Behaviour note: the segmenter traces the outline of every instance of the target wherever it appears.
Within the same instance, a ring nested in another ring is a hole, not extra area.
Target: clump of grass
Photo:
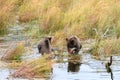
[[[120,39],[112,39],[110,40],[106,40],[102,42],[101,41],[101,45],[103,48],[105,55],[118,54],[120,53],[120,49],[119,51],[120,47]]]
[[[13,55],[11,55],[11,59],[14,60],[19,60],[17,61],[21,60],[21,57],[22,55],[25,51],[24,43],[18,43],[18,44],[15,49],[13,53]]]
[[[14,43],[12,44],[11,45],[4,55],[2,56],[2,60],[15,60],[20,61],[21,59],[22,54],[26,51],[25,50],[24,43],[22,42],[15,44]]]
[[[111,39],[107,37],[110,31],[110,29],[108,28],[103,32],[99,32],[95,29],[96,35],[95,39],[96,37],[96,42],[94,46],[93,46],[91,50],[92,56],[93,54],[95,58],[100,59],[101,56],[109,56],[113,54],[119,54],[119,50],[116,48],[119,48],[120,43],[119,45],[119,39],[115,38]],[[114,45],[118,44],[118,46],[117,47]],[[110,47],[111,45],[111,49]]]
[[[102,56],[100,55],[104,56],[108,56],[118,54],[120,53],[120,49],[119,51],[120,47],[120,39],[111,39],[109,40],[104,40],[99,43],[100,44],[95,44],[95,45],[92,50],[92,55],[97,56]]]
[[[82,56],[78,54],[73,55],[75,54],[69,54],[68,57],[68,62],[75,63],[80,63],[82,59]]]
[[[46,78],[47,77],[51,74],[48,73],[51,73],[52,68],[53,60],[51,60],[49,59],[50,55],[45,55],[39,59],[31,61],[32,62],[28,62],[28,64],[26,64],[20,67],[16,72],[12,74],[12,76],[17,77],[29,78],[38,77]]]
[[[19,62],[15,60],[14,60],[10,63],[8,63],[8,65],[6,67],[14,69],[17,69],[21,66],[27,63],[23,61],[21,61]]]

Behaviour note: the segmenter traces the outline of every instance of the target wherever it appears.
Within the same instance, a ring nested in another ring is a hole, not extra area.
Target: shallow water
[[[80,68],[79,72],[69,72],[67,71],[68,67],[68,63],[60,63],[54,64],[53,69],[53,74],[51,78],[53,78],[50,80],[112,80],[111,77],[112,76],[111,73],[107,73],[107,72],[104,65],[102,64],[97,63],[97,60],[95,63],[94,61],[91,65],[91,61],[90,63],[85,63],[84,65],[84,63],[80,66],[79,66]],[[116,65],[112,65],[111,67],[113,75],[113,80],[119,80],[120,78],[120,67]]]
[[[53,66],[53,73],[50,79],[51,80],[102,80],[100,79],[105,80],[112,80],[111,77],[111,73],[107,73],[105,66],[105,64],[109,59],[109,58],[103,61],[96,60],[92,58],[91,57],[89,54],[83,54],[82,57],[83,57],[82,59],[82,63],[79,67],[78,71],[76,72],[68,72],[68,64],[67,62],[63,63],[55,63]],[[119,56],[115,56],[114,55],[113,60],[114,58],[113,63],[111,67],[113,75],[113,80],[119,80],[120,78],[120,60],[119,62],[120,57]],[[29,60],[36,59],[41,57],[41,54],[38,54],[37,48],[33,48],[32,52],[30,53],[32,54],[27,54],[22,56],[22,60],[28,61]],[[6,78],[10,76],[9,75],[13,72],[14,72],[14,70],[2,67],[0,67],[0,78],[1,78],[0,80],[7,80]],[[24,79],[19,79],[11,78],[9,80],[26,80]],[[1,60],[1,65],[6,65],[6,63],[2,61]],[[38,79],[33,79],[36,80],[40,80]],[[65,58],[64,60],[66,60]]]
[[[109,58],[105,58],[107,59],[101,61],[93,59],[90,55],[89,53],[83,54],[85,53],[80,52],[82,56],[82,62],[81,60],[82,64],[80,65],[76,65],[78,66],[74,68],[78,68],[73,72],[71,72],[71,69],[68,73],[68,62],[60,63],[55,63],[53,66],[53,73],[51,77],[50,76],[50,80],[112,80],[111,77],[111,73],[107,73],[105,66],[105,64],[108,60],[109,62]],[[22,35],[22,31],[24,28],[22,27],[21,29],[21,26],[17,26],[16,28],[14,27],[11,29],[9,30],[14,32],[12,33],[11,33],[4,37],[3,39],[6,39],[1,42],[0,43],[0,59],[3,56],[8,47],[12,40],[13,41],[21,41],[26,39],[24,35]],[[22,79],[18,78],[16,79],[9,76],[9,75],[15,71],[15,70],[7,68],[8,67],[3,67],[7,65],[7,63],[2,61],[0,61],[0,80],[29,80],[27,79]],[[120,80],[120,56],[113,56],[113,62],[111,66],[112,73],[113,77],[113,80]],[[26,53],[30,53],[31,54],[26,54],[21,57],[22,60],[26,61],[36,59],[41,57],[41,54],[38,54],[38,52],[37,47],[35,47],[33,46],[31,51],[30,51]],[[40,79],[36,78],[33,80],[46,80],[44,79]],[[90,43],[90,40],[88,40],[88,43]],[[66,59],[67,58],[63,59],[66,60]]]

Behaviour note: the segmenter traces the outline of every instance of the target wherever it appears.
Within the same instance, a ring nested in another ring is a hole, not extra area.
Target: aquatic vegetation
[[[103,48],[105,55],[114,54],[119,54],[120,52],[119,48],[120,50],[120,39],[112,39],[110,40],[106,40],[102,42],[101,41],[101,45],[100,43],[101,47],[103,47]]]
[[[50,59],[50,56],[52,55],[47,55],[49,54],[45,55],[42,57],[38,59],[34,60],[31,61],[26,64],[22,65],[16,72],[12,74],[12,76],[17,77],[27,78],[40,77],[45,78],[49,76],[52,71],[52,65],[54,62],[54,61]]]
[[[9,63],[8,63],[6,67],[10,68],[11,69],[17,69],[21,66],[29,62],[22,61],[18,61],[14,60],[12,61]]]
[[[108,40],[102,40],[99,44],[95,44],[92,49],[91,52],[92,55],[96,56],[100,56],[100,55],[104,56],[108,56],[118,54],[120,53],[120,49],[119,51],[120,47],[120,39],[108,39],[110,40],[106,39]]]
[[[68,62],[76,63],[80,63],[82,59],[82,56],[78,54],[69,54],[68,57]]]
[[[10,44],[9,48],[4,54],[1,59],[6,61],[7,60],[16,60],[20,61],[21,59],[22,54],[25,52],[24,42],[20,42],[18,43],[14,43]]]

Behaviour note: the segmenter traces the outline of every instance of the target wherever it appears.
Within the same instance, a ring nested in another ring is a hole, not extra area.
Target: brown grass
[[[115,55],[120,53],[120,49],[119,51],[120,47],[120,39],[108,39],[110,40],[105,40],[101,41],[98,45],[97,43],[93,48],[95,49],[92,49],[92,54],[95,56],[102,56],[100,55],[104,56],[108,56]]]
[[[8,49],[2,57],[1,59],[5,61],[8,60],[20,60],[21,55],[25,52],[24,43],[22,42],[18,43],[12,43],[9,47]]]
[[[44,78],[49,76],[49,73],[51,73],[53,61],[48,59],[50,55],[46,55],[40,58],[41,59],[34,60],[30,62],[27,64],[25,64],[19,68],[16,72],[12,74],[12,76],[17,77],[27,78],[40,77]]]
[[[7,27],[7,26],[15,20],[15,14],[14,10],[16,9],[15,5],[16,7],[17,0],[1,0],[0,3],[0,34],[2,34],[6,33]]]

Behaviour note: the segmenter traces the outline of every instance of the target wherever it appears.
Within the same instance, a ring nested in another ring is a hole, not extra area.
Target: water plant
[[[38,77],[46,78],[49,77],[49,76],[52,71],[52,65],[54,62],[54,61],[50,59],[50,56],[52,55],[44,55],[44,56],[38,59],[34,60],[31,61],[26,64],[24,64],[20,67],[18,69],[15,73],[12,74],[12,76],[17,77],[29,78]]]
[[[25,50],[24,44],[25,43],[21,42],[16,44],[14,43],[12,43],[9,48],[2,57],[1,59],[4,60],[16,60],[20,61],[21,59],[22,54],[26,51]]]

